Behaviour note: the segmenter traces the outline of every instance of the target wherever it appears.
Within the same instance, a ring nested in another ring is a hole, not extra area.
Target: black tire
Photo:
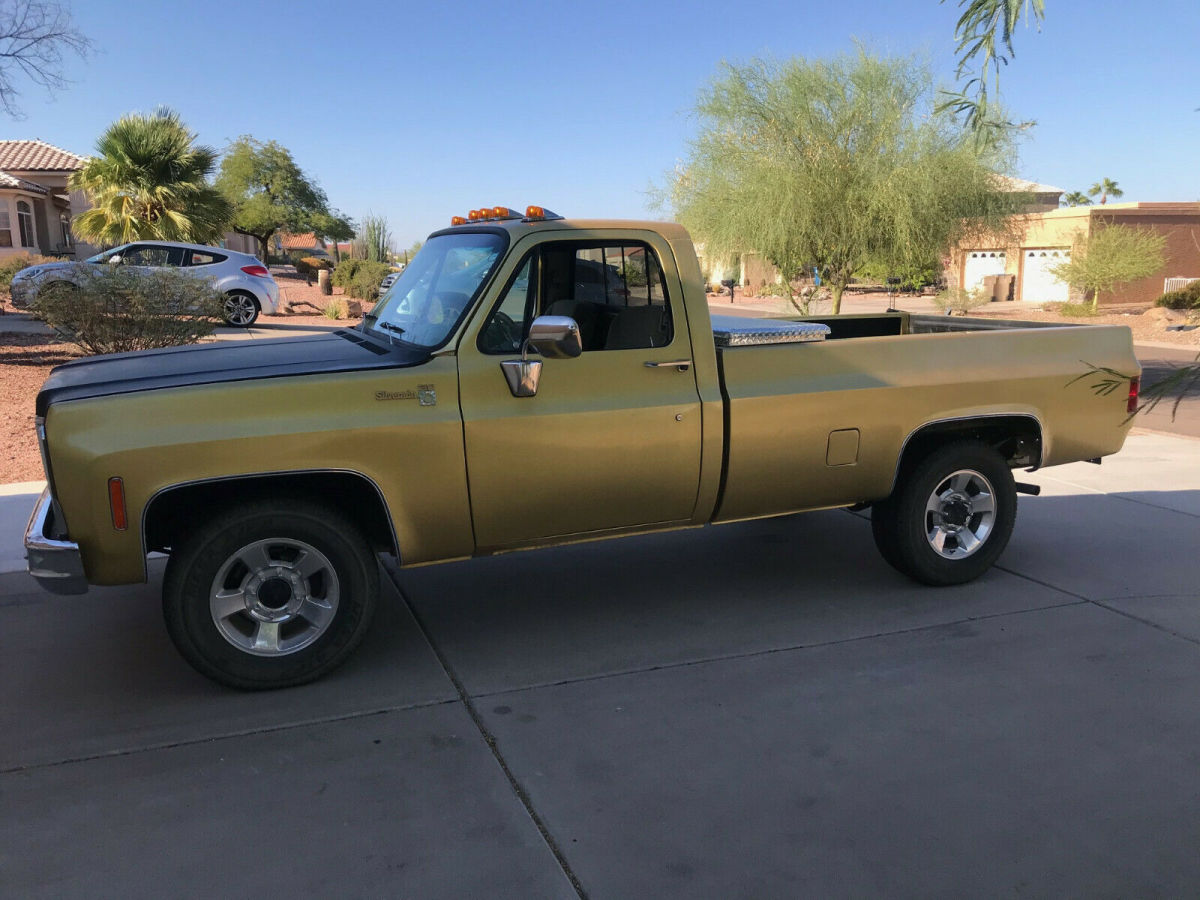
[[[1016,519],[1017,499],[1013,475],[1002,456],[990,446],[976,441],[961,441],[934,450],[905,475],[890,498],[872,506],[872,531],[878,551],[891,566],[920,583],[936,586],[959,584],[976,579],[992,566],[1007,545]]]
[[[378,560],[358,526],[334,510],[301,501],[256,501],[214,517],[186,538],[170,557],[164,579],[163,610],[168,633],[183,657],[200,673],[224,685],[245,690],[273,689],[303,684],[327,674],[346,659],[365,635],[376,607],[379,590]]]
[[[260,314],[261,308],[257,299],[250,293],[243,291],[230,291],[225,296],[223,307],[223,317],[227,324],[236,327],[249,327],[254,324]]]

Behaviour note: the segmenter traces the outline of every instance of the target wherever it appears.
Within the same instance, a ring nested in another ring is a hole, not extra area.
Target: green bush
[[[344,258],[334,269],[331,278],[333,284],[340,287],[347,288],[354,277],[358,270],[365,262],[364,260],[351,258]]]
[[[51,262],[59,262],[63,261],[53,257],[42,256],[34,254],[19,254],[0,261],[0,289],[8,293],[13,278],[19,271],[30,266]]]
[[[95,354],[124,352],[190,344],[212,334],[214,326],[222,319],[223,296],[206,281],[172,269],[154,269],[141,273],[117,267],[90,267],[77,278],[79,287],[66,282],[52,282],[40,290],[31,308],[31,313],[64,335],[86,352]]]
[[[965,315],[972,310],[990,302],[990,294],[981,287],[967,289],[960,286],[948,288],[934,296],[933,301],[934,305],[945,313],[950,314],[955,312]]]
[[[1182,289],[1165,293],[1157,299],[1155,306],[1178,310],[1200,310],[1200,280],[1190,282]]]
[[[349,296],[356,299],[373,301],[379,298],[379,288],[383,278],[391,272],[391,267],[386,263],[362,260],[356,260],[358,264],[355,268],[353,275],[345,286],[345,293]]]

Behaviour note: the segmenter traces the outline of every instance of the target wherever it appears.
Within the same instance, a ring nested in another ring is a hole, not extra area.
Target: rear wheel
[[[256,321],[260,311],[259,303],[252,295],[241,291],[233,291],[225,295],[223,307],[223,315],[226,322],[232,326],[248,327]]]
[[[872,530],[879,552],[890,565],[917,581],[932,585],[947,585],[968,582],[989,569],[1006,547],[1015,522],[1017,500],[1014,479],[1003,457],[987,444],[966,440],[937,449],[914,467],[888,499],[874,505],[872,512]]]
[[[225,685],[242,689],[270,689],[300,684],[319,678],[343,662],[362,639],[373,615],[379,589],[377,561],[360,529],[335,511],[307,503],[273,501],[254,503],[217,516],[184,541],[170,557],[164,582],[163,607],[168,633],[186,660],[201,673]]]

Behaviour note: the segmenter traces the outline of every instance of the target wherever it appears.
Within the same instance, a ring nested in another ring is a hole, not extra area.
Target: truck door
[[[651,232],[592,239],[573,231],[571,240],[548,240],[553,232],[513,248],[514,263],[501,274],[500,289],[478,313],[459,347],[460,391],[475,539],[479,550],[525,545],[561,536],[691,520],[698,497],[701,446],[700,407],[681,286],[668,246]],[[572,316],[579,324],[585,351],[576,359],[543,359],[537,395],[514,397],[500,367],[501,360],[518,358],[530,322],[539,314]]]

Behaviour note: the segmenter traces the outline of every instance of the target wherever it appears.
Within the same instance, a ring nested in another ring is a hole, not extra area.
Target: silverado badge
[[[405,400],[418,399],[420,406],[435,406],[437,402],[437,396],[435,386],[431,384],[417,385],[417,390],[389,391],[380,390],[375,392],[376,401],[395,400]]]

